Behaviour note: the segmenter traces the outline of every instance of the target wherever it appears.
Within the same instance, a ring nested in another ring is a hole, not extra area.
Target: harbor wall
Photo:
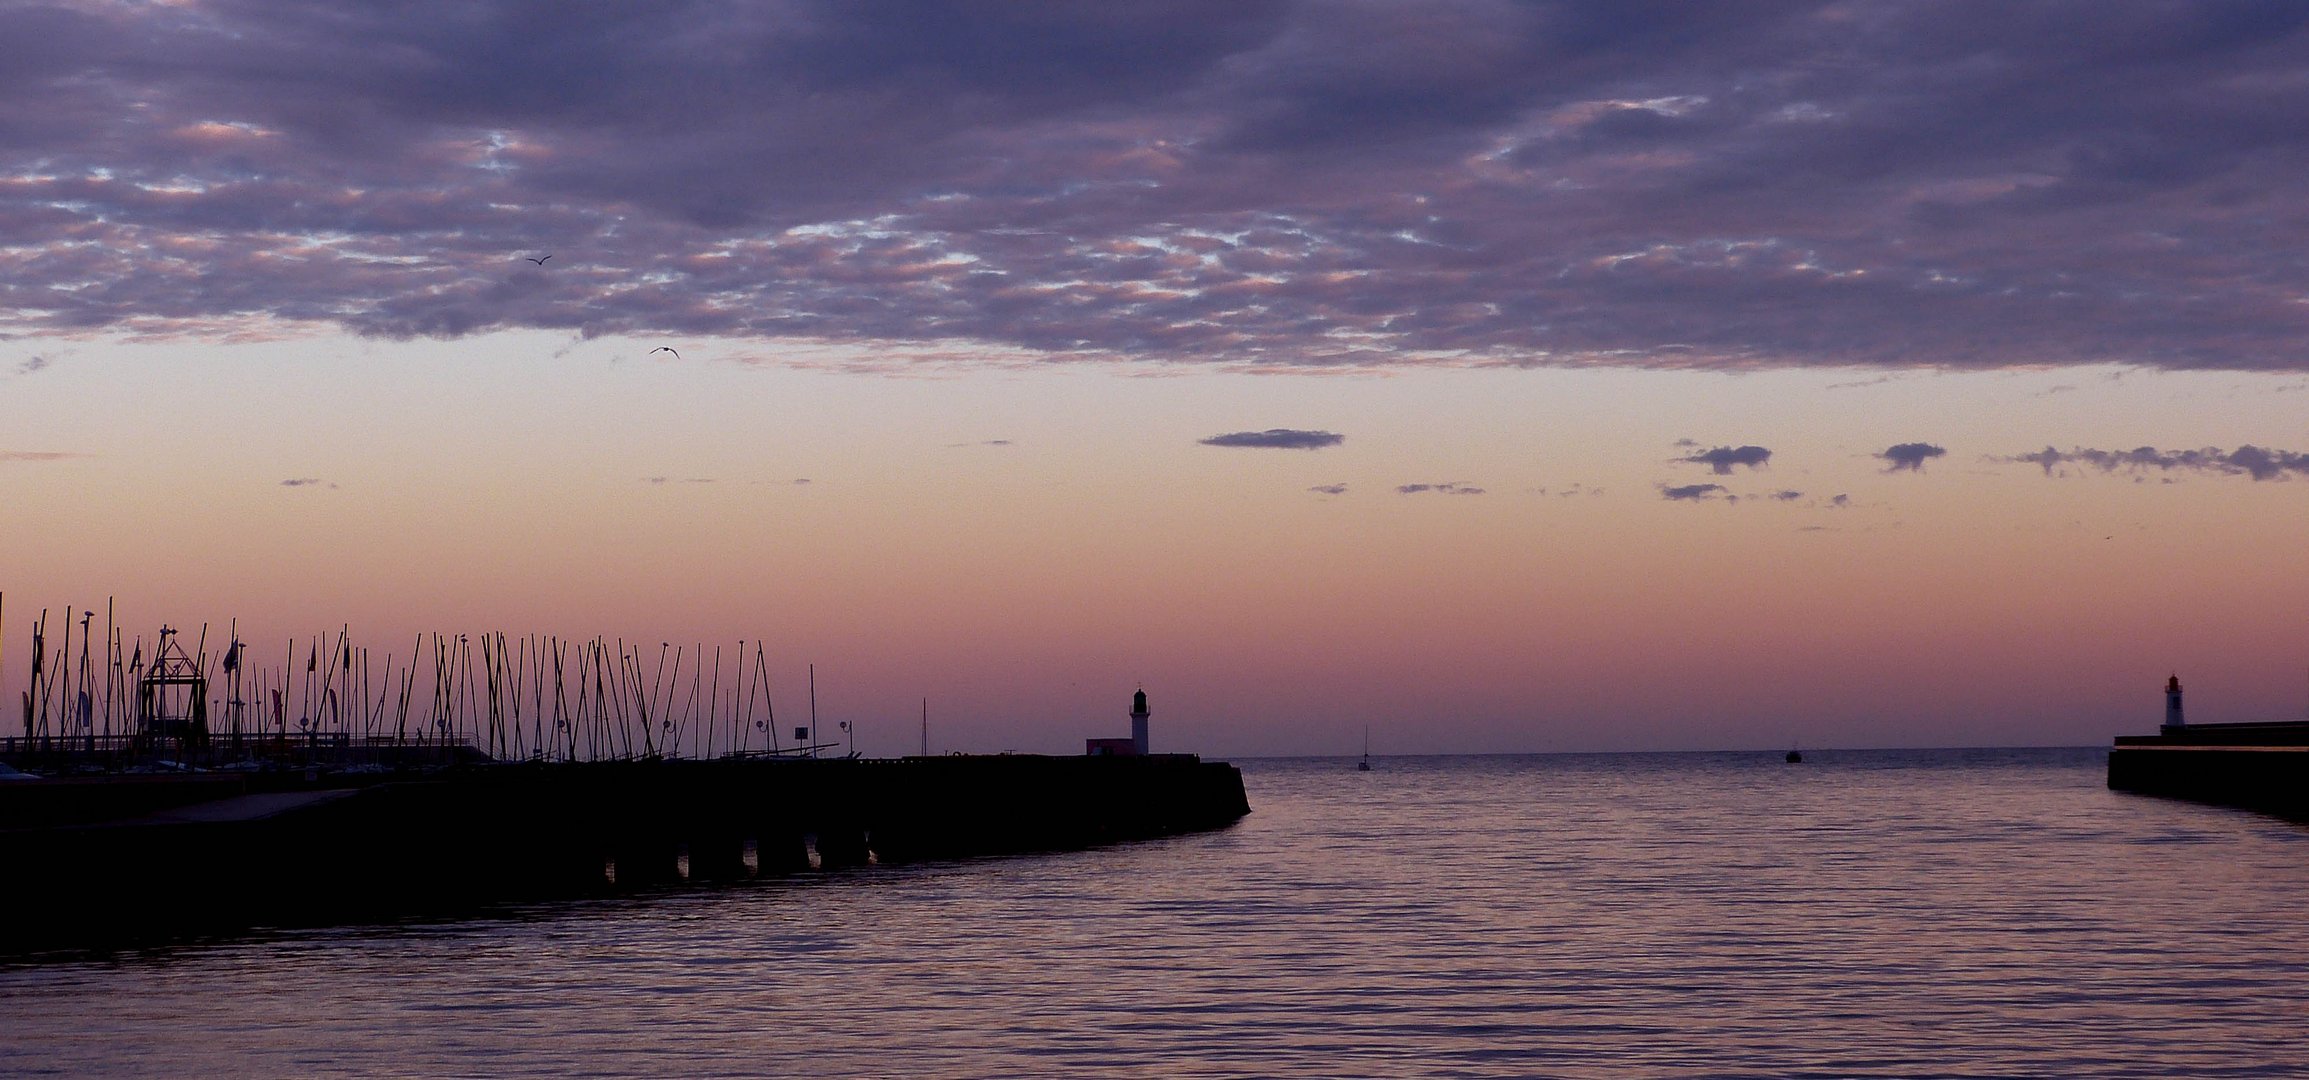
[[[1239,770],[1189,755],[1107,758],[1001,755],[866,760],[777,758],[497,764],[397,776],[126,777],[0,784],[0,867],[14,894],[0,923],[0,949],[19,950],[217,929],[359,921],[490,903],[1040,850],[1066,850],[1222,827],[1249,813]]]
[[[2108,785],[2111,789],[2248,809],[2309,822],[2309,720],[2194,725],[2169,723],[2154,735],[2116,737],[2109,760]],[[2177,680],[2169,693],[2177,695]]]
[[[2107,784],[2114,790],[2248,809],[2300,821],[2309,821],[2309,745],[2258,745],[2215,739],[2185,743],[2158,742],[2148,737],[2138,740],[2120,740],[2110,753]]]

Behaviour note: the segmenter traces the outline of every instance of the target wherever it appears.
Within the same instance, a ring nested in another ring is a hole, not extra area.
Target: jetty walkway
[[[0,925],[0,948],[11,951],[202,930],[358,921],[467,905],[1030,851],[1066,850],[1222,827],[1250,811],[1238,769],[1191,755],[1084,757],[960,755],[879,760],[777,757],[464,764],[435,769],[366,773],[292,771],[70,777],[0,783],[0,876],[11,883],[13,914]]]

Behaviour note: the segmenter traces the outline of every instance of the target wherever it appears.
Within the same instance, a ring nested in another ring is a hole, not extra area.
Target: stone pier
[[[12,950],[210,929],[386,917],[473,904],[732,880],[1037,850],[1062,850],[1223,827],[1249,812],[1238,770],[1189,755],[1093,758],[998,755],[864,761],[775,758],[471,765],[425,773],[356,777],[262,774],[21,781],[0,785],[0,871],[17,899],[0,931],[0,949]]]

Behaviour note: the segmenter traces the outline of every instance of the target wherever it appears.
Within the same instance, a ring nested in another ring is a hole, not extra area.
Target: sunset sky
[[[1377,751],[1381,753],[2087,743],[2154,728],[2176,671],[2196,722],[2301,717],[2309,688],[2309,7],[2276,3],[1219,3],[337,4],[0,2],[0,732],[16,733],[35,619],[113,603],[128,636],[236,621],[263,665],[323,632],[398,651],[429,631],[765,646],[784,717],[814,664],[824,723],[852,721],[868,754],[914,752],[927,697],[933,750],[1080,752],[1083,737],[1127,734],[1130,691],[1149,691],[1156,749],[1227,755]]]

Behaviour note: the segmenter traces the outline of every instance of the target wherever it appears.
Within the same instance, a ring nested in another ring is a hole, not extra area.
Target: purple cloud
[[[2111,451],[2078,447],[2064,452],[2049,446],[2036,453],[2010,456],[1999,460],[2040,465],[2046,475],[2052,475],[2057,467],[2070,463],[2107,473],[2122,470],[2138,473],[2154,470],[2163,472],[2184,471],[2220,475],[2246,475],[2257,481],[2278,479],[2293,475],[2309,476],[2309,454],[2244,445],[2231,452],[2216,448],[2162,451],[2150,446],[2126,451]]]
[[[323,485],[324,481],[318,478],[307,478],[293,478],[280,481],[280,486],[293,488]]]
[[[310,325],[394,338],[537,328],[580,334],[921,346],[950,354],[1318,366],[1401,362],[1506,365],[1984,367],[2113,362],[2166,367],[2309,370],[2309,309],[2295,297],[2309,152],[2295,120],[2309,109],[2309,8],[2272,4],[2031,6],[1984,19],[1973,6],[1872,0],[1741,0],[1709,5],[1340,5],[1284,0],[1154,0],[1128,5],[991,5],[948,2],[545,6],[476,0],[446,19],[424,6],[215,3],[0,8],[0,42],[35,42],[0,65],[10,113],[0,131],[0,334],[227,335],[252,323]]]
[[[1767,464],[1773,453],[1769,449],[1752,445],[1744,445],[1739,447],[1720,447],[1696,452],[1679,459],[1685,462],[1709,465],[1716,475],[1730,475],[1736,466],[1746,466],[1752,469],[1761,467]]]
[[[1702,501],[1728,495],[1727,489],[1721,485],[1712,483],[1675,486],[1661,485],[1660,490],[1664,499],[1671,501]]]
[[[1450,495],[1481,495],[1486,493],[1486,489],[1461,482],[1444,482],[1442,483],[1415,483],[1399,485],[1396,489],[1398,493],[1407,495],[1426,493],[1434,493]]]
[[[75,459],[86,455],[67,452],[43,451],[26,451],[0,450],[0,462],[50,462]]]
[[[1947,452],[1944,448],[1931,444],[1918,442],[1893,445],[1877,456],[1888,463],[1887,472],[1910,471],[1922,471],[1924,464],[1930,459],[1944,456]]]
[[[1318,485],[1307,489],[1312,493],[1336,496],[1345,494],[1348,489],[1348,485],[1341,483],[1335,484]]]
[[[1316,449],[1342,444],[1345,436],[1325,431],[1282,429],[1270,429],[1257,432],[1240,432],[1217,435],[1199,440],[1200,445],[1220,447],[1290,449]]]

